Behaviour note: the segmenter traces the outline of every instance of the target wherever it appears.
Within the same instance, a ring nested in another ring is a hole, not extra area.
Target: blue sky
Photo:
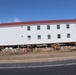
[[[0,0],[0,22],[3,22],[1,23],[6,22],[21,21],[28,21],[43,20],[49,20],[64,19],[72,19],[76,18],[76,0]]]

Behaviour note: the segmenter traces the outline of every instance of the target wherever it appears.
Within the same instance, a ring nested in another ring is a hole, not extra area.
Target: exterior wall
[[[74,23],[70,24],[69,23],[70,27],[69,29],[66,28],[66,24],[49,24],[50,25],[50,30],[47,30],[47,26],[48,24],[45,25],[40,25],[40,28],[42,29],[38,30],[37,29],[37,25],[31,25],[17,26],[2,27],[0,27],[0,45],[15,45],[30,44],[42,44],[46,43],[44,44],[49,43],[55,43],[70,42],[76,42],[76,24],[72,24]],[[57,34],[61,34],[61,38],[59,39],[57,38]],[[37,39],[37,35],[41,35],[41,39],[39,40]],[[51,35],[51,39],[48,39],[47,36],[49,33]],[[31,28],[32,29],[28,31],[27,28],[27,26],[30,26]],[[67,38],[67,35],[68,33],[72,36],[69,38]],[[27,37],[29,34],[31,37],[31,38],[29,41]],[[57,25],[60,25],[60,29],[57,29]]]

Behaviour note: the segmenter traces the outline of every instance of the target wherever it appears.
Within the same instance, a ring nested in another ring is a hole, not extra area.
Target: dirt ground
[[[20,53],[16,53],[4,52],[2,53],[1,51],[0,56],[0,63],[16,63],[29,62],[45,62],[54,61],[58,61],[61,60],[59,61],[64,60],[76,59],[76,51],[74,51],[76,50],[72,51],[68,49],[63,50],[65,49],[62,50],[50,50],[49,48],[45,49],[46,48],[40,48],[42,49],[39,48],[38,50],[31,52],[25,53],[27,52]]]

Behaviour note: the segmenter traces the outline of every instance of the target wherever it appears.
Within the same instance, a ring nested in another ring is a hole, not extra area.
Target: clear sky
[[[64,19],[72,19],[76,18],[76,0],[0,0],[0,22],[4,22],[19,21],[28,21],[43,20],[49,20]]]

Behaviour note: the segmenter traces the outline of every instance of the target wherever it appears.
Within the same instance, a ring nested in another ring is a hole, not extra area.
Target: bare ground
[[[72,59],[76,59],[76,51],[72,51],[67,49],[63,50],[54,50],[56,51],[52,50],[46,49],[43,48],[42,50],[42,48],[36,51],[32,52],[25,53],[27,52],[19,53],[12,53],[8,52],[0,53],[0,63],[15,63],[28,62],[42,62],[53,61],[66,60]]]

